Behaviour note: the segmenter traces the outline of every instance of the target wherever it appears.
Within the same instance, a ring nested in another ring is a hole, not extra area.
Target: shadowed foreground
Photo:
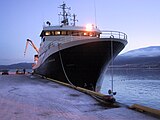
[[[102,105],[91,97],[85,94],[75,90],[58,84],[38,77],[27,75],[0,75],[0,119],[3,120],[129,120],[127,119],[134,120],[143,120],[141,119],[150,120],[159,120],[153,117],[122,107],[116,108],[112,108]]]

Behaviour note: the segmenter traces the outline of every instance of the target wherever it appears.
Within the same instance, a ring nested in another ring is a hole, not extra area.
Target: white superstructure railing
[[[114,38],[117,39],[115,38],[120,39],[127,40],[127,35],[125,33],[117,31],[107,31],[103,30],[102,33],[101,35],[100,33],[100,38]]]

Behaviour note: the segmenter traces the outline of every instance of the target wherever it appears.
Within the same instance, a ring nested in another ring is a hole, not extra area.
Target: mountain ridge
[[[34,63],[26,63],[22,62],[24,63],[19,63],[8,65],[0,65],[0,69],[32,69],[32,64]]]
[[[120,55],[115,58],[114,62],[114,66],[121,67],[138,67],[136,68],[140,67],[144,68],[148,67],[153,68],[160,68],[160,46],[152,46],[148,47],[132,50]]]

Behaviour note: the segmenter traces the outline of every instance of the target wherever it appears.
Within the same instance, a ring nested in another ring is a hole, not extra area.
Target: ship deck
[[[0,119],[3,120],[60,120],[115,120],[143,120],[141,119],[150,120],[158,120],[158,119],[147,114],[145,114],[129,109],[126,107],[119,107],[115,108],[107,105],[102,104],[96,100],[92,97],[86,94],[65,86],[49,81],[49,80],[27,74],[28,75],[0,75]]]

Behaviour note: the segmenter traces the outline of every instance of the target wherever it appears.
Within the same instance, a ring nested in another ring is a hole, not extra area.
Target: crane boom
[[[36,47],[32,41],[33,40],[27,39],[26,45],[24,53],[25,56],[28,46],[29,43],[34,49],[35,49],[38,54],[39,52],[39,51],[37,47]]]

